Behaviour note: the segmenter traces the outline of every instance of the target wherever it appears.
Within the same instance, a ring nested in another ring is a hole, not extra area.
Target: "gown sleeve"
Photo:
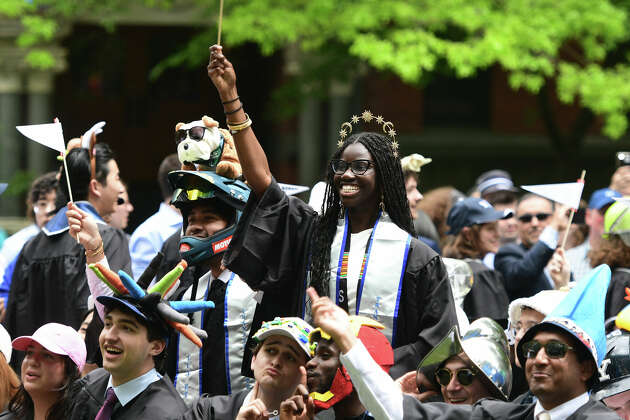
[[[312,208],[298,198],[287,196],[280,188],[273,178],[271,183],[259,200],[252,192],[225,257],[224,262],[229,269],[237,274],[254,290],[278,290],[288,283],[303,280],[308,259],[308,252],[312,230],[317,214]]]
[[[390,370],[390,374],[393,378],[397,378],[410,371],[416,370],[418,364],[426,354],[446,336],[453,325],[457,325],[457,317],[455,311],[455,306],[446,269],[440,257],[423,244],[415,241],[416,245],[410,250],[411,254],[406,269],[400,305],[399,321],[394,344],[394,365]]]

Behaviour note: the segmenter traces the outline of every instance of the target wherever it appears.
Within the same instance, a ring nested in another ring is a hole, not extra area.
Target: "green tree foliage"
[[[391,71],[408,83],[418,82],[423,76],[446,66],[458,77],[470,77],[480,70],[497,64],[509,73],[509,83],[514,89],[523,88],[535,94],[551,79],[555,78],[558,97],[565,103],[576,103],[604,117],[604,133],[616,139],[626,132],[628,123],[626,114],[630,108],[630,61],[625,53],[630,33],[628,22],[629,3],[609,0],[379,0],[255,0],[251,1],[235,1],[225,21],[226,38],[231,44],[249,41],[257,42],[265,54],[295,42],[305,51],[325,51],[329,43],[340,43],[347,46],[347,52],[378,69]]]
[[[446,69],[459,77],[471,77],[478,71],[497,65],[509,72],[509,85],[536,93],[547,87],[550,80],[555,80],[556,95],[565,103],[574,103],[604,119],[604,134],[617,139],[627,131],[630,102],[630,27],[628,20],[630,1],[626,0],[231,0],[225,0],[224,42],[231,46],[249,42],[257,43],[265,55],[292,45],[312,56],[339,55],[340,51],[348,57],[343,64],[364,62],[377,69],[392,72],[408,83],[418,83],[428,74]],[[20,18],[26,29],[17,44],[31,48],[49,40],[56,29],[54,17],[69,20],[74,16],[97,10],[105,17],[107,11],[123,9],[132,1],[117,0],[3,0],[0,4],[0,14]],[[211,25],[178,54],[163,62],[153,73],[154,78],[167,67],[201,62],[207,60],[207,45],[216,39],[216,18],[219,0],[197,0],[197,6],[208,15]],[[178,7],[178,1],[142,0],[148,7]],[[351,72],[351,67],[336,70]]]

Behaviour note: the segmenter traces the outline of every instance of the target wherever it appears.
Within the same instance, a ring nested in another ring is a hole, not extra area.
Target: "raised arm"
[[[237,126],[247,122],[249,118],[245,113],[236,88],[236,77],[233,65],[227,59],[223,54],[221,45],[213,45],[210,49],[210,59],[208,67],[208,74],[216,88],[222,101],[228,125]],[[234,140],[245,178],[258,198],[260,198],[271,182],[271,174],[265,153],[255,135],[253,130],[250,126],[243,129],[230,130]]]
[[[341,352],[340,360],[347,370],[361,402],[376,419],[398,420],[403,418],[403,394],[389,375],[374,361],[369,353],[362,344],[351,331],[348,315],[344,310],[337,306],[327,297],[319,297],[315,289],[311,287],[307,291],[310,299],[313,318],[315,324],[332,337]]]
[[[97,297],[104,295],[110,296],[114,294],[96,275],[92,270],[88,268],[89,265],[99,263],[105,267],[110,269],[104,250],[104,244],[95,221],[91,216],[77,207],[74,203],[70,202],[68,205],[69,209],[66,214],[68,219],[69,229],[69,235],[76,239],[78,234],[80,244],[85,248],[86,262],[85,270],[89,288],[94,301],[95,307],[101,319],[104,319],[104,306],[96,300]]]

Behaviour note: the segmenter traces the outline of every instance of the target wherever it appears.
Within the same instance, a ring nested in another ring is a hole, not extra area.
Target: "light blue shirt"
[[[39,233],[40,229],[35,223],[20,230],[5,240],[0,253],[7,262],[8,263],[14,260],[18,255],[27,241]]]
[[[160,251],[165,240],[172,235],[182,227],[182,216],[165,203],[161,203],[158,211],[151,216],[141,224],[138,227],[133,233],[129,242],[129,250],[132,262],[132,267],[134,278],[138,279],[156,254]]]
[[[578,281],[586,275],[592,268],[588,257],[588,253],[590,250],[590,244],[588,238],[582,244],[570,249],[566,251],[566,258],[569,263],[575,280]]]
[[[544,228],[539,237],[539,241],[541,242],[554,251],[558,245],[558,231],[549,226]],[[555,284],[546,266],[545,266],[543,270],[551,289],[555,289]]]
[[[124,406],[147,388],[151,384],[161,379],[161,377],[154,368],[146,373],[138,377],[116,387],[113,386],[111,374],[110,376],[106,390],[112,387],[121,405]]]
[[[0,251],[0,260],[3,260],[5,264],[0,267],[0,297],[5,299],[5,305],[7,304],[6,300],[7,300],[16,261],[22,249],[26,243],[40,232],[40,229],[35,223],[20,230],[5,240]]]

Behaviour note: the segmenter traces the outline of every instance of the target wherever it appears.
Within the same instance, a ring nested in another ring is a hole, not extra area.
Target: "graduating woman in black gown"
[[[248,203],[224,260],[228,268],[239,275],[252,289],[264,291],[265,299],[252,326],[254,332],[261,321],[279,316],[308,316],[308,304],[305,292],[307,285],[315,287],[319,293],[329,296],[349,312],[375,318],[386,326],[384,332],[395,349],[395,365],[390,372],[395,378],[415,368],[424,355],[441,339],[456,322],[453,300],[445,267],[437,254],[415,238],[398,153],[393,124],[367,111],[343,124],[340,132],[339,147],[331,159],[326,176],[327,186],[321,216],[299,199],[287,196],[272,177],[266,156],[251,127],[252,121],[244,111],[238,95],[234,68],[224,55],[220,46],[212,46],[208,73],[220,96],[246,179],[252,190]],[[360,121],[367,123],[388,135],[367,132],[349,135]]]

